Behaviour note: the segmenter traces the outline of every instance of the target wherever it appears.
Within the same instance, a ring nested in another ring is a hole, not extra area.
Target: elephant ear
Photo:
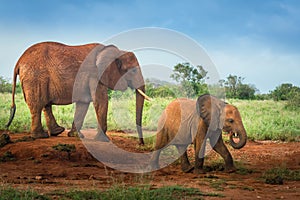
[[[220,100],[215,97],[208,94],[206,94],[199,97],[198,97],[196,105],[197,105],[197,111],[199,115],[204,121],[209,130],[214,131],[220,130],[223,128],[225,116],[223,115],[225,114],[224,110],[225,102],[224,102]]]
[[[122,75],[120,71],[122,67],[122,62],[120,58],[118,58],[122,55],[120,50],[116,47],[113,45],[108,45],[110,46],[105,46],[101,51],[100,50],[96,56],[96,58],[95,63],[98,70],[98,80],[104,85],[110,88],[111,89],[115,89],[117,82],[121,79]]]

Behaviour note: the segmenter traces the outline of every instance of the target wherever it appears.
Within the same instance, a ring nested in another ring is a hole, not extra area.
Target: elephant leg
[[[177,148],[180,155],[183,151],[183,153],[180,158],[181,160],[181,168],[183,172],[187,173],[191,172],[194,168],[190,163],[188,158],[187,151],[187,145],[176,145]]]
[[[49,137],[48,133],[44,131],[41,122],[41,116],[42,108],[37,108],[29,106],[29,107],[31,114],[32,121],[31,122],[31,131],[30,131],[33,138],[47,138]]]
[[[199,174],[205,173],[203,168],[205,152],[206,144],[206,139],[205,141],[203,137],[201,138],[197,138],[197,136],[194,142],[195,156],[195,166],[194,173]]]
[[[75,111],[74,120],[72,124],[72,128],[71,129],[68,133],[69,138],[70,137],[73,137],[78,135],[80,138],[84,138],[84,136],[80,131],[83,125],[84,119],[88,110],[89,104],[89,103],[76,102],[76,107]]]
[[[151,170],[158,170],[159,168],[159,158],[161,151],[161,149],[156,149],[158,150],[155,150],[152,154],[150,161],[150,164]]]
[[[43,110],[46,121],[47,126],[49,130],[48,131],[51,136],[56,136],[62,133],[65,129],[65,128],[58,125],[54,117],[52,110],[52,106],[50,105],[46,105]]]
[[[77,130],[76,126],[74,121],[73,120],[71,129],[68,133],[68,137],[75,137],[77,134],[78,133]],[[76,114],[76,111],[75,112]]]
[[[110,141],[107,135],[106,136],[107,126],[107,121],[108,103],[108,99],[107,88],[104,86],[100,84],[99,84],[96,90],[96,94],[91,96],[93,97],[93,102],[95,109],[98,122],[98,131],[94,139],[98,141],[104,142],[108,142]]]
[[[154,149],[155,150],[152,154],[150,161],[151,168],[152,170],[156,170],[159,169],[159,158],[161,151],[162,148],[166,147],[168,147],[164,145],[168,143],[168,141],[166,139],[166,134],[164,134],[164,130],[162,128],[156,135],[156,141]]]
[[[233,159],[230,153],[224,143],[223,142],[221,134],[220,136],[213,148],[217,153],[221,155],[225,162],[225,170],[228,172],[232,172],[236,171],[236,169],[233,163]]]

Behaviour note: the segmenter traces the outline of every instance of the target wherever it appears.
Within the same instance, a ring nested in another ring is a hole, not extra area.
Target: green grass
[[[216,190],[219,191],[224,191],[224,188],[227,184],[225,180],[223,179],[211,179],[210,182],[210,186]]]
[[[272,100],[259,101],[257,100],[229,100],[229,103],[231,103],[238,107],[242,117],[244,125],[250,139],[261,140],[270,140],[293,141],[300,141],[300,114],[299,110],[293,110],[286,108],[286,102],[282,101],[276,102]]]
[[[74,144],[59,144],[52,146],[53,149],[60,152],[67,152],[68,157],[69,161],[71,157],[71,153],[76,151],[76,148]]]
[[[135,119],[135,95],[133,94],[128,98],[124,97],[116,98],[112,97],[109,103],[108,120],[108,130],[136,130]],[[162,112],[166,105],[172,101],[172,99],[162,99],[157,98],[152,102],[145,102],[143,113],[143,125],[145,129],[150,130],[156,130],[158,118]],[[16,105],[17,109],[16,112],[15,117],[9,129],[11,131],[18,132],[29,131],[30,129],[31,118],[29,109],[26,104],[23,98],[23,94],[16,94]],[[53,106],[53,112],[56,118],[58,124],[66,128],[70,129],[71,127],[74,115],[74,105],[69,105],[65,106]],[[11,94],[6,93],[6,94],[0,93],[0,130],[4,130],[9,118],[9,113],[11,102]],[[87,114],[85,118],[84,124],[84,128],[97,128],[97,121],[95,113],[94,108],[91,103]],[[46,129],[44,116],[42,119],[42,123],[45,129]]]
[[[93,190],[83,191],[75,190],[66,192],[64,191],[59,191],[53,192],[46,194],[39,194],[32,190],[19,190],[11,188],[0,187],[0,200],[15,199],[24,199],[22,200],[37,199],[42,200],[55,198],[67,200],[83,200],[88,199],[117,200],[133,200],[137,199],[146,200],[162,199],[166,200],[181,199],[202,199],[207,196],[214,197],[223,197],[222,195],[214,193],[203,193],[197,189],[191,188],[186,188],[179,186],[175,186],[165,187],[156,189],[152,189],[148,186],[138,187],[115,186],[110,189],[104,191],[98,190]]]
[[[291,170],[284,167],[278,167],[267,170],[263,173],[262,178],[264,178],[266,183],[272,182],[276,183],[276,179],[280,178],[280,179],[284,180],[299,181],[300,179],[300,170]]]
[[[286,108],[286,102],[281,101],[277,102],[270,100],[265,101],[251,100],[226,100],[230,103],[238,107],[242,116],[244,125],[247,131],[249,138],[255,140],[270,140],[293,141],[300,141],[300,114],[299,109],[294,110]],[[135,96],[133,92],[127,91],[125,96],[112,97],[109,103],[108,122],[108,130],[131,130],[135,131]],[[155,98],[152,102],[145,101],[143,116],[143,127],[145,130],[152,131],[156,130],[158,120],[163,110],[173,99],[171,98]],[[17,109],[15,118],[9,130],[16,132],[29,131],[31,119],[29,110],[23,98],[22,94],[16,94],[16,101]],[[53,106],[53,111],[58,123],[66,128],[70,129],[74,114],[74,105],[70,105],[66,106]],[[0,94],[0,129],[5,129],[5,125],[10,115],[8,115],[11,103],[11,94]],[[97,128],[97,121],[92,103],[85,119],[84,128]],[[45,122],[43,117],[43,123],[45,127]]]
[[[4,151],[3,155],[0,156],[0,163],[3,162],[12,161],[16,159],[14,155],[9,151],[5,152]]]
[[[0,187],[0,200],[20,200],[18,199],[27,200],[31,199],[30,200],[34,199],[39,200],[50,200],[50,198],[44,195],[41,195],[36,192],[32,190],[18,190],[13,188],[7,187]]]

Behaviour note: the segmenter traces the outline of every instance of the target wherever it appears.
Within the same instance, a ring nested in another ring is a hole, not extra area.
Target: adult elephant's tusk
[[[153,100],[145,94],[142,90],[138,89],[137,90],[146,100],[151,101]]]

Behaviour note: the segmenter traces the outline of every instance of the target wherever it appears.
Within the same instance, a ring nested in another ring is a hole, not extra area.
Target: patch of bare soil
[[[295,142],[289,143],[257,141],[248,141],[247,145],[241,150],[235,150],[229,147],[231,153],[239,170],[237,172],[229,174],[221,171],[222,165],[215,163],[222,163],[221,157],[212,151],[205,160],[206,169],[209,171],[205,174],[182,173],[179,162],[176,162],[160,170],[146,174],[128,173],[123,172],[109,168],[97,160],[88,152],[80,139],[67,137],[67,133],[65,132],[59,136],[43,139],[31,140],[29,133],[9,133],[13,143],[8,144],[0,149],[0,177],[1,185],[24,189],[30,188],[42,193],[52,193],[56,191],[103,189],[107,189],[116,184],[125,184],[129,186],[144,185],[151,185],[152,189],[170,185],[179,185],[185,187],[197,188],[201,191],[206,192],[212,192],[224,195],[224,197],[206,197],[209,199],[300,199],[300,181],[281,179],[278,184],[267,184],[265,178],[262,178],[263,174],[268,170],[276,168],[284,168],[295,171],[300,169],[300,143]],[[145,152],[146,150],[138,146],[137,140],[126,137],[122,133],[110,132],[108,133],[114,144],[127,151],[136,152]],[[56,150],[52,147],[59,144],[75,145],[75,151],[68,152]],[[189,148],[189,155],[193,154],[192,148]]]

